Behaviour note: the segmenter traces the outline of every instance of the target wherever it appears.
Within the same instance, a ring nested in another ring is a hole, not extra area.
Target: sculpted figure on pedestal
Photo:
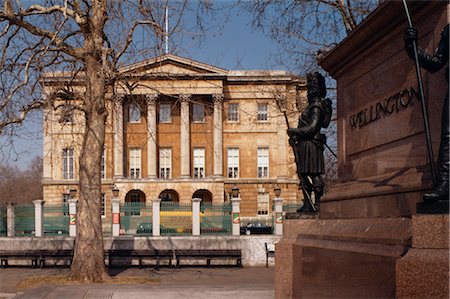
[[[326,140],[326,136],[321,133],[321,128],[328,128],[331,118],[331,100],[326,97],[326,87],[324,78],[320,73],[316,72],[307,74],[307,91],[308,105],[299,117],[298,128],[289,128],[287,132],[290,138],[289,143],[293,147],[297,169],[297,173],[300,180],[302,190],[305,200],[300,212],[315,212],[319,209],[320,198],[323,194],[324,183],[322,177],[325,171],[323,152]],[[312,200],[312,194],[314,191],[315,205]]]

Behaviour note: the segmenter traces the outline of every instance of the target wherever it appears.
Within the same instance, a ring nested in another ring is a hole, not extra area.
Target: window
[[[69,215],[68,200],[70,199],[70,195],[69,193],[65,193],[64,195],[63,193],[63,204],[64,202],[63,215],[65,216]]]
[[[105,161],[106,161],[105,153],[105,149],[103,149],[101,159],[101,179],[105,179],[106,177],[106,165]]]
[[[203,104],[194,103],[193,106],[193,110],[192,121],[195,122],[204,122],[205,118],[205,109]]]
[[[132,123],[139,123],[141,120],[141,110],[140,106],[136,103],[131,103],[129,106],[129,122]]]
[[[66,104],[61,107],[60,117],[59,119],[59,123],[65,124],[67,123],[71,123],[73,122],[74,108],[72,105]]]
[[[71,148],[65,148],[67,149],[63,149],[63,178],[66,179],[73,179],[74,177],[74,150]]]
[[[257,162],[258,170],[257,177],[260,178],[266,178],[268,177],[269,163],[269,151],[268,147],[259,147],[257,150]]]
[[[170,123],[171,121],[171,108],[170,104],[160,104],[159,109],[159,122],[162,123]]]
[[[230,103],[228,107],[228,121],[237,121],[239,120],[238,115],[238,110],[239,104],[235,103]]]
[[[228,167],[228,178],[238,178],[239,176],[239,148],[228,148],[228,159],[227,163]]]
[[[171,163],[172,153],[171,148],[160,148],[159,155],[159,166],[160,178],[164,179],[168,179],[171,178]]]
[[[257,202],[257,214],[260,215],[268,215],[269,213],[269,193],[258,193]]]
[[[268,105],[265,103],[258,103],[257,108],[257,121],[260,122],[267,122],[268,120]]]
[[[106,210],[105,193],[101,193],[101,217],[104,218],[106,217],[106,213],[105,215]]]
[[[194,148],[193,151],[194,159],[193,157],[194,167],[194,178],[204,178],[205,176],[205,149],[203,148]]]
[[[124,214],[134,216],[139,216],[141,207],[143,205],[142,202],[141,194],[138,192],[133,192],[129,194],[129,200],[125,202],[129,203],[128,204],[128,208],[129,212],[128,214],[127,212]]]
[[[141,149],[139,148],[132,148],[129,150],[129,154],[130,162],[129,160],[130,173],[130,177],[135,179],[140,178],[141,178]]]

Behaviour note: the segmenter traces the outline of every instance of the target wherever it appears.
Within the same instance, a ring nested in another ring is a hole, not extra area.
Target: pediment
[[[128,74],[134,76],[158,76],[162,75],[167,76],[167,75],[180,76],[187,75],[185,76],[206,75],[226,75],[229,71],[193,60],[181,57],[170,54],[166,54],[155,58],[150,59],[124,67],[120,69],[120,73],[125,75]]]

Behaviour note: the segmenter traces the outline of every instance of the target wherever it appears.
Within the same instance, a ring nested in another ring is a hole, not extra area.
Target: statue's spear
[[[437,173],[434,160],[433,153],[429,124],[427,108],[427,104],[425,101],[424,91],[420,69],[419,59],[418,54],[418,50],[416,40],[413,40],[412,42],[414,57],[416,73],[418,84],[419,95],[421,104],[424,126],[426,138],[428,159],[430,164],[430,169],[431,171],[433,184],[437,184]],[[409,27],[413,27],[412,21],[409,10],[407,5],[406,0],[402,0],[408,24]]]

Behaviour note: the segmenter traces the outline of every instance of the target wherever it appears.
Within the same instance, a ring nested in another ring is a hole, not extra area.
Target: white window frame
[[[205,178],[205,148],[201,147],[195,147],[193,150],[193,158],[194,178],[201,179],[201,178]]]
[[[195,123],[204,123],[205,121],[205,105],[201,103],[193,103],[192,108],[192,122]],[[200,117],[197,120],[197,116],[201,116],[201,120]]]
[[[268,104],[266,103],[258,103],[257,106],[257,121],[260,122],[268,122]]]
[[[105,193],[101,193],[101,218],[106,218],[106,197]]]
[[[228,178],[239,178],[239,152],[239,148],[237,147],[229,147],[227,150],[227,174]]]
[[[130,103],[128,109],[128,114],[129,122],[132,123],[141,123],[141,113],[142,113],[140,105],[137,103]],[[134,120],[134,116],[138,116],[138,118]],[[134,115],[135,114],[137,115]]]
[[[229,103],[228,106],[228,118],[227,118],[229,122],[238,122],[239,120],[239,104],[237,103]]]
[[[129,151],[129,177],[135,179],[140,179],[142,175],[142,160],[141,162],[142,157],[141,152],[141,148],[130,148]]]
[[[168,147],[163,147],[159,149],[159,178],[164,179],[171,179],[172,177],[172,148]]]
[[[62,168],[63,175],[63,179],[68,180],[74,179],[74,149],[72,148],[64,148],[62,157],[63,163],[63,170]]]
[[[258,193],[257,198],[257,215],[269,215],[270,213],[270,198],[269,193]]]
[[[106,151],[107,150],[103,149],[101,159],[101,171],[100,176],[101,174],[101,179],[105,179],[106,177]]]
[[[159,122],[162,123],[170,123],[172,122],[171,111],[171,105],[168,103],[160,103],[159,106]],[[163,119],[164,116],[167,116],[167,119]],[[164,114],[163,112],[164,110]]]
[[[269,176],[269,147],[258,147],[257,150],[257,177],[260,178],[268,178]]]

